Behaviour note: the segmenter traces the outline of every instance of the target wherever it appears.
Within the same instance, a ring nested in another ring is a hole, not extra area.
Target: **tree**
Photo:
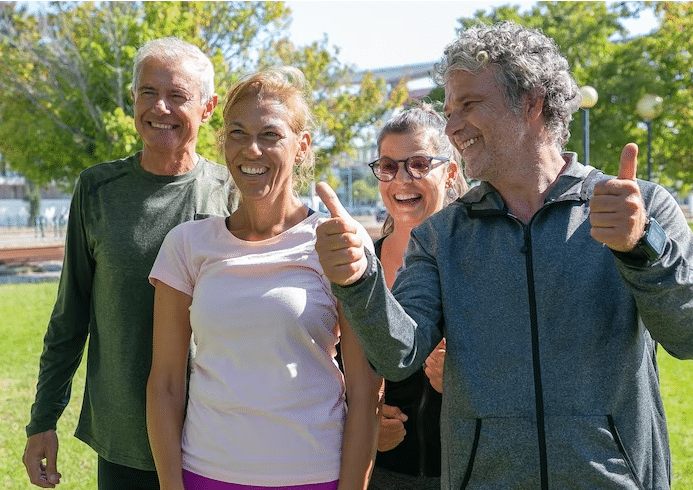
[[[352,184],[352,190],[354,201],[360,205],[372,205],[380,199],[380,193],[378,183],[378,181],[371,172],[365,172],[355,178]]]
[[[141,146],[133,125],[130,87],[132,62],[136,49],[148,39],[176,35],[199,46],[211,58],[216,70],[216,87],[222,101],[228,88],[242,74],[266,65],[268,61],[294,63],[305,71],[308,79],[316,89],[318,118],[327,115],[337,120],[329,111],[351,110],[341,123],[326,122],[323,145],[325,156],[345,150],[361,126],[376,117],[390,101],[383,86],[365,81],[356,95],[339,90],[349,78],[349,72],[326,47],[327,40],[298,49],[285,39],[291,11],[281,2],[240,2],[52,2],[43,10],[33,13],[14,3],[0,3],[0,61],[4,69],[0,72],[0,151],[11,168],[24,174],[38,185],[55,180],[70,186],[80,171],[97,162],[114,159],[133,153]],[[198,151],[207,157],[221,161],[217,140],[222,124],[222,113],[218,109],[209,123],[202,126],[198,140]],[[279,48],[278,55],[266,53]],[[319,160],[324,167],[327,158]]]
[[[310,45],[298,49],[286,38],[273,43],[271,48],[263,53],[260,62],[260,66],[281,65],[289,65],[299,67],[312,82],[313,96],[313,112],[320,125],[314,137],[314,143],[318,149],[316,167],[316,174],[320,174],[334,157],[343,153],[354,155],[352,141],[382,118],[385,113],[403,105],[409,95],[404,80],[388,92],[385,81],[366,74],[359,86],[354,86],[351,80],[355,71],[350,67],[340,64],[337,57],[339,53],[337,48],[329,49],[327,36],[320,41],[315,41]]]
[[[617,173],[621,148],[632,140],[640,145],[641,153],[638,176],[646,179],[646,129],[635,109],[637,101],[645,92],[656,93],[665,99],[665,110],[653,124],[653,180],[683,192],[690,191],[693,180],[693,158],[690,149],[693,144],[693,90],[691,86],[693,62],[690,46],[690,34],[693,30],[693,8],[691,2],[539,2],[523,12],[520,6],[505,6],[493,9],[488,13],[480,9],[470,18],[459,19],[462,30],[479,22],[490,24],[504,20],[511,20],[528,27],[540,29],[555,40],[568,60],[578,85],[592,85],[599,92],[599,102],[590,111],[590,163],[610,174]],[[630,38],[623,22],[638,15],[645,9],[652,9],[662,22],[652,34]],[[582,113],[577,113],[570,126],[571,136],[566,148],[583,156]],[[444,92],[437,88],[430,97],[442,101]]]
[[[659,2],[654,6],[661,19],[660,27],[656,34],[640,38],[634,41],[634,51],[640,49],[642,54],[641,60],[647,62],[654,75],[641,86],[638,95],[648,92],[660,95],[665,99],[662,115],[653,121],[653,174],[661,183],[684,193],[690,193],[693,187],[693,111],[693,54],[691,42],[691,33],[693,33],[693,4],[689,2]]]

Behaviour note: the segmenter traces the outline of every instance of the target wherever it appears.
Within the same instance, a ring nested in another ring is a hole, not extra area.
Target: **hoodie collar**
[[[571,200],[578,201],[588,201],[591,196],[594,186],[602,172],[590,166],[583,165],[577,161],[577,154],[573,152],[566,152],[561,155],[569,163],[558,177],[553,187],[545,199],[545,205],[555,202]],[[470,215],[507,214],[507,207],[499,192],[489,182],[482,182],[474,187],[459,200],[468,208]]]

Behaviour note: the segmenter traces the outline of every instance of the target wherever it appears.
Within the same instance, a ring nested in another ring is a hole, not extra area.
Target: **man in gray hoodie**
[[[554,42],[541,33],[508,22],[467,29],[447,49],[437,70],[446,93],[447,134],[463,156],[467,176],[482,183],[413,230],[403,270],[389,293],[378,260],[361,246],[354,223],[329,187],[321,183],[318,192],[333,216],[319,228],[316,246],[324,270],[372,365],[387,379],[400,380],[418,369],[443,335],[447,338],[442,417],[443,489],[670,489],[671,463],[666,424],[659,388],[656,355],[657,343],[677,358],[693,358],[693,236],[676,201],[661,186],[636,180],[637,145],[630,143],[622,151],[619,175],[611,178],[577,162],[576,155],[561,151],[568,139],[568,124],[580,104],[579,90]]]

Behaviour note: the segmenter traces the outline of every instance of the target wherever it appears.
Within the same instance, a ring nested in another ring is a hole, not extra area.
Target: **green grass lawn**
[[[30,407],[34,397],[39,358],[42,348],[42,341],[57,291],[57,282],[33,284],[0,285],[0,343],[3,347],[3,354],[0,360],[0,473],[0,488],[10,490],[34,490],[38,488],[30,484],[21,460],[26,440],[25,427],[28,421]],[[84,364],[75,378],[72,400],[58,423],[59,445],[58,470],[64,475],[58,488],[66,490],[96,489],[96,454],[86,445],[73,436],[76,425],[84,386]]]
[[[57,282],[36,284],[0,285],[0,341],[4,354],[0,359],[1,406],[0,419],[0,488],[11,490],[31,490],[38,488],[29,484],[21,459],[26,438],[24,428],[28,420],[30,406],[33,400],[42,340],[57,290]],[[693,397],[693,365],[689,362],[676,361],[660,349],[659,359],[664,400],[668,416],[674,468],[674,490],[693,489],[693,421],[691,417],[691,401]],[[81,401],[84,383],[83,365],[75,378],[72,400],[57,426],[60,443],[58,468],[64,476],[60,488],[64,490],[96,489],[96,457],[93,451],[73,436]]]

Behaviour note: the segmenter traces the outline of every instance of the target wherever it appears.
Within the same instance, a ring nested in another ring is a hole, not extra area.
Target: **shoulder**
[[[222,221],[226,218],[219,216],[212,216],[203,219],[186,221],[175,226],[166,234],[162,247],[170,247],[177,248],[181,247],[188,250],[203,248],[212,243],[217,243],[218,230],[226,226]]]
[[[461,219],[465,219],[467,216],[467,208],[462,199],[458,199],[432,215],[425,220],[420,226],[424,225],[431,230],[440,229],[438,230],[446,229],[451,225],[458,223]]]
[[[199,164],[202,165],[202,174],[208,178],[224,183],[228,180],[230,175],[228,170],[226,166],[217,163],[200,156]]]
[[[220,226],[225,226],[219,222],[225,220],[225,217],[217,216],[211,216],[205,218],[186,221],[175,226],[169,233],[170,234],[174,233],[180,236],[188,236],[200,238],[211,232],[215,232]]]
[[[74,199],[73,202],[96,199],[99,194],[100,189],[111,183],[120,181],[133,175],[134,162],[136,161],[137,154],[125,158],[96,164],[82,171],[79,175],[76,181],[73,194],[80,199]]]
[[[79,175],[78,181],[83,185],[87,184],[92,185],[99,185],[103,182],[130,173],[133,165],[133,159],[137,158],[136,154],[121,159],[98,163],[82,171]]]

